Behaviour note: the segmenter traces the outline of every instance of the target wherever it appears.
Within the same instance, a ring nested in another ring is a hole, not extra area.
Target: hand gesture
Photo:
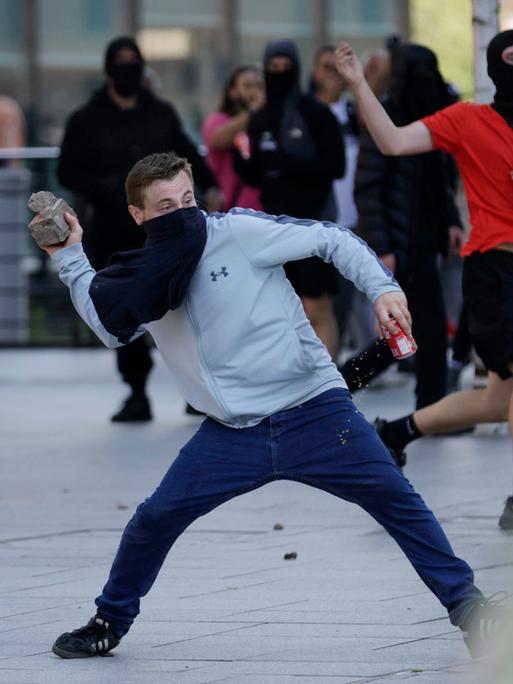
[[[377,298],[374,304],[376,319],[376,331],[381,338],[383,335],[382,327],[387,328],[391,334],[397,333],[396,322],[407,335],[411,334],[412,319],[407,306],[407,301],[403,292],[396,291],[386,293]]]
[[[59,250],[81,242],[82,240],[83,230],[77,218],[68,212],[64,212],[63,216],[70,229],[70,234],[68,238],[64,243],[57,245],[52,245],[42,248],[50,255]]]
[[[361,63],[354,53],[350,45],[345,42],[341,42],[336,50],[336,66],[338,71],[352,89],[356,87],[364,81],[364,77],[363,68]]]

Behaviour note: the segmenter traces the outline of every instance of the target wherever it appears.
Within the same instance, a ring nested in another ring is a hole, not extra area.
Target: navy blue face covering
[[[487,49],[487,64],[488,74],[496,86],[496,91],[492,107],[507,121],[510,126],[513,126],[513,65],[505,62],[502,58],[503,51],[507,48],[513,46],[513,29],[499,32],[490,42]]]
[[[89,293],[101,322],[107,331],[124,343],[129,341],[141,324],[160,319],[168,311],[179,307],[186,293],[189,284],[204,249],[206,241],[206,217],[196,206],[161,215],[142,224],[148,237],[143,248],[114,254],[105,268],[97,273],[91,283]]]

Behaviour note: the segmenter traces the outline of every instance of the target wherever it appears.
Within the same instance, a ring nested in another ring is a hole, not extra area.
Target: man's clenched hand
[[[63,216],[70,229],[70,234],[68,238],[64,243],[57,245],[53,245],[43,248],[50,256],[55,252],[59,250],[81,242],[82,240],[83,230],[77,218],[68,212],[64,212]]]
[[[383,336],[382,326],[389,330],[391,334],[395,334],[397,331],[395,320],[407,335],[411,334],[412,321],[410,313],[408,309],[406,297],[403,292],[396,291],[386,293],[377,298],[374,303],[374,307],[376,318],[376,330],[379,336]]]
[[[350,45],[345,42],[341,42],[336,49],[336,66],[338,71],[348,84],[351,89],[357,89],[365,80],[362,64],[358,58],[354,53]]]

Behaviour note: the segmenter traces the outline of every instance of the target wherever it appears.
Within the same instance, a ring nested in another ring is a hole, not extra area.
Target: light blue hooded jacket
[[[373,301],[386,292],[401,291],[399,285],[366,244],[350,231],[334,224],[271,215],[237,208],[226,214],[207,214],[207,242],[184,299],[179,308],[140,328],[133,339],[148,331],[175,378],[184,399],[197,409],[232,428],[243,428],[255,425],[269,415],[298,405],[329,389],[348,387],[306,317],[301,302],[286,277],[282,266],[285,262],[316,256],[331,263]],[[102,326],[89,294],[89,287],[95,274],[80,244],[55,251],[52,258],[58,265],[60,278],[70,289],[73,303],[79,314],[105,345],[111,349],[123,345]]]

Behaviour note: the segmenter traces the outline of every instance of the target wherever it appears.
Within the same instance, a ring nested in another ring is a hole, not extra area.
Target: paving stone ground
[[[50,646],[59,633],[83,625],[94,611],[93,600],[102,587],[123,528],[139,502],[153,490],[181,446],[196,431],[198,420],[184,416],[182,400],[168,371],[158,362],[149,387],[157,420],[147,425],[112,425],[107,419],[125,395],[114,371],[114,356],[106,350],[0,351],[0,684],[211,684],[324,684],[365,682],[423,684],[501,684],[513,681],[513,674],[491,675],[487,665],[472,665],[459,634],[388,535],[360,509],[317,490],[291,482],[277,482],[232,501],[196,522],[176,543],[150,595],[143,600],[142,613],[112,658],[65,661],[51,655]],[[487,594],[512,587],[513,537],[496,527],[505,497],[511,493],[511,443],[503,431],[488,429],[469,436],[425,439],[411,446],[406,474],[439,517],[457,553],[467,559],[475,569],[477,582]],[[355,398],[368,418],[398,416],[412,407],[412,388],[409,384],[398,388],[368,391]],[[295,551],[298,559],[285,562],[284,553]],[[272,529],[280,521],[284,530]]]

